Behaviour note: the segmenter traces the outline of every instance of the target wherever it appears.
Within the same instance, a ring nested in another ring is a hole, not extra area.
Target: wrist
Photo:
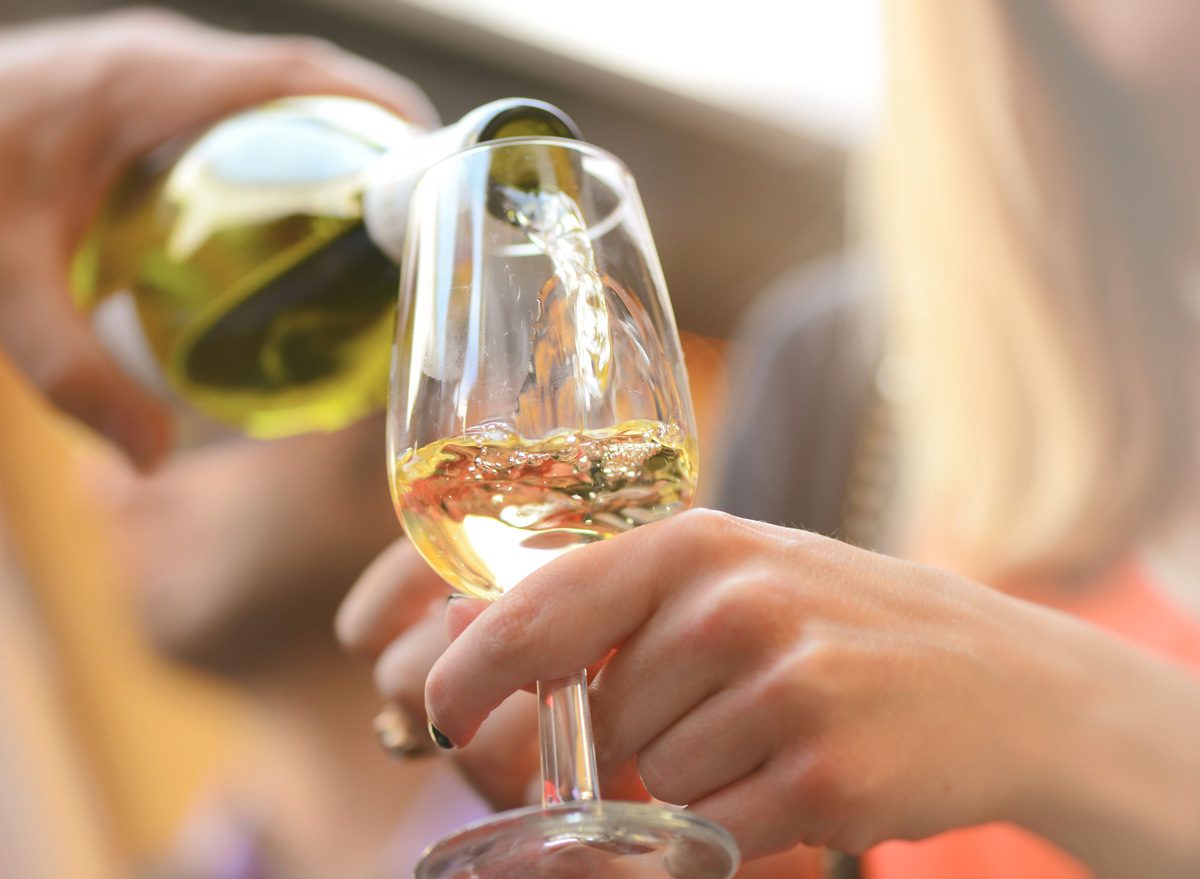
[[[1029,705],[1018,741],[1024,771],[1005,818],[1041,835],[1083,859],[1101,875],[1195,876],[1200,870],[1200,749],[1195,746],[1200,724],[1200,684],[1188,674],[1077,621],[1046,610],[1035,690],[1038,698]]]

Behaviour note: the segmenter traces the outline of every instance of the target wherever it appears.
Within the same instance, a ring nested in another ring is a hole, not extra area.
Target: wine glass
[[[618,160],[593,146],[565,139],[516,138],[485,143],[443,159],[426,173],[412,194],[392,373],[388,425],[388,454],[395,506],[414,547],[454,587],[480,597],[498,599],[531,572],[560,554],[686,509],[692,502],[698,468],[694,420],[678,335],[650,233],[632,177]],[[657,805],[599,801],[584,670],[565,679],[538,683],[544,806],[501,814],[431,846],[416,873],[423,879],[514,876],[682,876],[724,879],[738,866],[737,848],[728,832],[697,815]]]

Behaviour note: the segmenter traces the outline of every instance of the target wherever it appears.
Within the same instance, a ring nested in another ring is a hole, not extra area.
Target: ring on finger
[[[434,749],[422,725],[415,722],[410,712],[398,703],[390,702],[374,718],[373,725],[380,743],[386,752],[395,759],[406,759],[432,753]]]

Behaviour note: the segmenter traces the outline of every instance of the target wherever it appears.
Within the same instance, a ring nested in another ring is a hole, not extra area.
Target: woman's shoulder
[[[832,534],[840,531],[842,504],[863,412],[873,392],[875,372],[883,348],[883,319],[874,274],[868,259],[859,253],[847,253],[785,273],[770,285],[748,311],[735,335],[734,394],[718,459],[719,484],[715,504],[735,515]]]
[[[877,345],[882,342],[882,308],[879,279],[873,260],[863,251],[847,251],[796,267],[784,273],[768,284],[747,310],[733,337],[749,351],[761,354],[812,346],[828,346],[831,342],[850,333]]]

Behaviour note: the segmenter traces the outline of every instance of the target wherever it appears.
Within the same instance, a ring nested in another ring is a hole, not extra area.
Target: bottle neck
[[[402,261],[411,197],[417,182],[432,165],[464,147],[463,133],[457,124],[433,132],[417,133],[382,158],[368,173],[363,192],[363,217],[367,232],[372,241],[381,251],[398,264]]]
[[[363,216],[368,234],[375,245],[398,264],[402,261],[412,193],[419,179],[437,162],[459,151],[485,141],[524,136],[543,136],[579,139],[578,128],[564,113],[551,105],[538,101],[511,98],[492,102],[475,109],[454,124],[432,132],[416,132],[378,162],[369,172],[363,191]]]

